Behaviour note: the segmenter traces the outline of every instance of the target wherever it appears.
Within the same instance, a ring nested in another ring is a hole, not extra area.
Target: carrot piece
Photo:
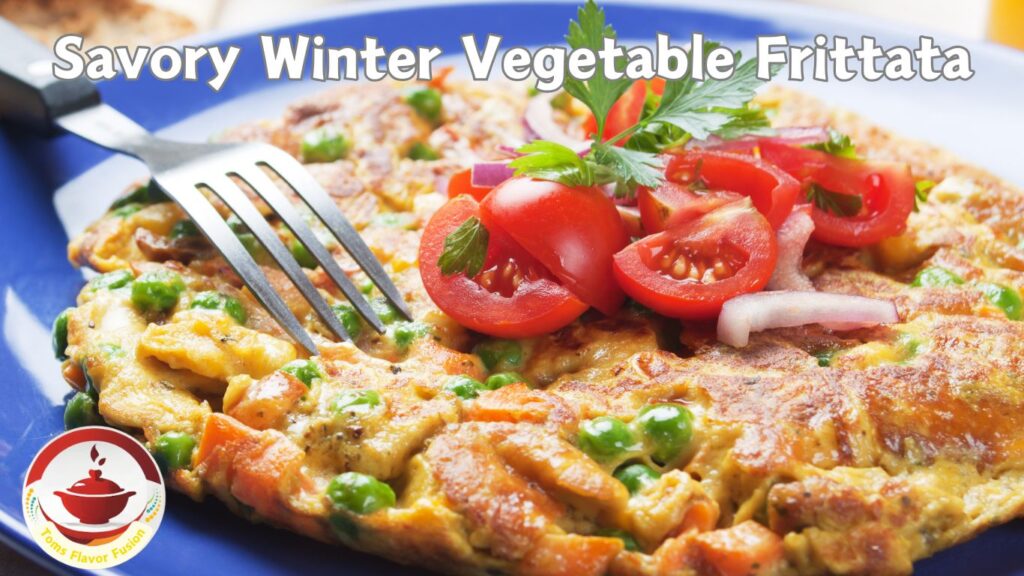
[[[476,355],[459,352],[441,345],[431,338],[420,338],[412,352],[416,360],[428,366],[433,366],[450,375],[464,375],[474,379],[482,381],[486,378],[487,374],[480,360]]]
[[[575,412],[560,398],[552,394],[538,390],[533,390],[523,383],[515,383],[481,396],[466,407],[465,419],[471,421],[494,422],[528,422],[541,424],[550,421],[560,424],[575,420]]]
[[[582,536],[573,534],[559,535],[551,534],[540,539],[521,562],[516,572],[524,576],[601,576],[606,574],[612,561],[624,548],[622,540],[615,538]]]
[[[694,500],[685,514],[678,533],[682,533],[693,529],[699,532],[707,532],[713,530],[719,518],[719,510],[712,500],[699,499],[701,500]]]
[[[194,466],[207,461],[213,457],[218,448],[227,448],[231,445],[247,441],[256,441],[256,431],[242,424],[230,416],[214,412],[207,420],[198,448],[195,453],[193,462]]]
[[[703,564],[713,567],[719,576],[744,576],[768,573],[783,557],[783,546],[781,538],[773,532],[756,522],[748,520],[735,526],[698,535],[692,541],[696,552]]]
[[[434,75],[428,83],[429,87],[440,90],[443,89],[446,79],[454,70],[454,66],[445,66],[440,69],[436,75]]]
[[[230,406],[225,406],[225,412],[245,424],[258,430],[270,428],[292,409],[297,401],[310,390],[296,378],[285,372],[277,371],[251,384],[245,391],[240,400]]]

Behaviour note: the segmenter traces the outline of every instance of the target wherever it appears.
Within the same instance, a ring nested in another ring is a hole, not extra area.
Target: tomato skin
[[[460,324],[475,331],[501,338],[526,338],[550,333],[570,323],[587,309],[586,305],[553,279],[542,277],[525,279],[509,297],[489,291],[465,274],[443,275],[437,263],[443,249],[445,238],[470,217],[480,217],[479,204],[469,196],[463,195],[450,200],[428,222],[423,235],[419,251],[419,268],[424,287],[437,306]],[[510,258],[526,266],[541,266],[500,229],[492,225],[488,227],[490,235],[485,269]]]
[[[467,169],[454,174],[449,180],[447,192],[449,198],[454,198],[462,194],[469,195],[479,202],[492,190],[492,188],[475,186],[472,183],[472,169]]]
[[[776,230],[790,214],[800,192],[800,183],[784,170],[760,159],[748,155],[717,151],[692,151],[681,154],[670,155],[666,168],[666,176],[669,181],[685,184],[691,183],[699,177],[709,190],[721,190],[738,193],[751,198],[755,206]]]
[[[790,146],[762,139],[759,143],[762,158],[775,164],[807,185],[813,182],[833,192],[861,196],[863,207],[862,214],[846,217],[837,215],[814,206],[811,213],[816,226],[812,236],[817,240],[832,245],[858,248],[874,244],[886,238],[900,234],[906,229],[906,222],[914,206],[915,184],[907,164],[872,162],[837,157],[820,151]]]
[[[575,296],[609,316],[614,314],[624,302],[624,294],[613,279],[612,257],[629,243],[629,238],[621,218],[612,201],[598,188],[569,187],[559,183],[525,178],[513,178],[497,186],[485,199],[481,206],[485,224],[490,223],[507,232],[522,248],[543,265]]]
[[[671,224],[683,223],[697,218],[720,207],[740,199],[741,195],[731,192],[713,190],[698,193],[692,190],[686,185],[669,181],[654,189],[640,188],[637,193],[637,201],[643,229],[647,235],[663,231]]]
[[[630,87],[615,103],[609,111],[601,138],[606,141],[616,136],[637,123],[640,118],[646,98],[647,85],[644,80],[637,80]],[[597,121],[591,113],[584,121],[583,128],[586,135],[591,138],[597,131]],[[621,140],[614,143],[619,146],[625,145],[626,140]]]
[[[678,224],[663,232],[644,238],[616,254],[614,267],[616,279],[628,295],[642,304],[666,316],[694,320],[713,318],[718,314],[724,302],[738,295],[755,292],[764,288],[775,266],[777,258],[777,247],[774,231],[763,216],[753,207],[749,199],[742,199],[689,222]],[[743,254],[746,259],[742,266],[731,276],[708,283],[692,280],[679,280],[654,268],[652,262],[661,248],[672,243],[681,243],[691,251],[703,255],[715,253],[723,244]]]

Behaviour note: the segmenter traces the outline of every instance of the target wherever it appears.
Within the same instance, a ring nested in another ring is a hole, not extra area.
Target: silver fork
[[[232,178],[243,180],[290,229],[345,295],[357,312],[380,333],[384,331],[383,322],[265,170],[269,169],[288,185],[326,226],[388,300],[404,316],[411,319],[408,307],[382,266],[324,190],[295,158],[272,145],[260,143],[184,143],[159,138],[102,102],[94,86],[85,79],[59,80],[52,75],[53,59],[49,51],[0,18],[0,37],[4,38],[4,49],[0,51],[0,119],[13,120],[50,133],[63,129],[103,147],[139,158],[147,165],[156,184],[179,205],[237,273],[254,295],[290,336],[312,354],[318,353],[316,344],[271,285],[262,270],[200,189],[207,188],[219,197],[263,245],[329,329],[341,339],[350,339],[347,331],[274,230]]]

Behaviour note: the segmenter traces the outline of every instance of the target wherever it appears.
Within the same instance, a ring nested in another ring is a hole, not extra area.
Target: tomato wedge
[[[758,145],[762,157],[803,182],[804,190],[813,182],[831,193],[859,196],[861,208],[856,214],[845,216],[824,210],[817,205],[813,206],[812,217],[815,223],[814,238],[824,243],[849,247],[861,247],[874,244],[888,237],[899,235],[905,230],[907,219],[913,209],[915,194],[915,182],[907,165],[898,163],[872,162],[837,157],[823,152],[762,140]]]
[[[769,163],[752,156],[718,151],[694,151],[681,154],[674,154],[669,157],[666,168],[666,177],[669,181],[690,185],[699,181],[705,189],[734,192],[751,198],[755,207],[764,215],[773,228],[777,229],[791,212],[800,191],[800,183],[785,171]]]
[[[643,230],[647,235],[663,231],[672,223],[682,223],[695,219],[720,207],[740,199],[741,195],[732,192],[715,190],[701,191],[694,191],[687,185],[671,182],[666,182],[656,189],[640,188],[637,193],[637,201]]]
[[[647,95],[647,86],[645,81],[637,80],[631,86],[615,103],[610,110],[607,117],[602,135],[602,140],[607,140],[621,133],[637,123],[640,118]],[[583,123],[584,132],[590,137],[597,132],[597,121],[591,113]],[[626,141],[618,141],[616,145],[624,145]]]
[[[689,222],[678,224],[663,232],[644,238],[616,254],[614,261],[615,277],[627,294],[642,304],[666,316],[687,319],[708,319],[718,314],[724,302],[736,296],[761,290],[767,282],[775,266],[777,255],[775,233],[764,217],[754,208],[750,199],[744,198]]]
[[[611,200],[598,188],[571,187],[555,182],[525,178],[512,178],[495,187],[481,204],[484,224],[492,223],[509,234],[515,242],[545,267],[574,295],[607,315],[613,315],[623,303],[625,296],[613,279],[612,256],[628,244],[629,239],[621,218]]]
[[[502,338],[525,338],[549,333],[570,323],[587,309],[587,305],[558,283],[542,265],[519,246],[500,228],[490,225],[488,248],[483,270],[471,279],[463,273],[444,275],[438,265],[446,238],[469,218],[481,216],[478,202],[468,196],[462,195],[448,201],[429,221],[422,237],[419,253],[420,272],[424,287],[437,306],[459,323],[475,331]]]
[[[455,174],[450,178],[447,191],[449,199],[464,194],[468,195],[481,202],[482,200],[493,188],[476,186],[472,185],[472,169],[466,169]]]

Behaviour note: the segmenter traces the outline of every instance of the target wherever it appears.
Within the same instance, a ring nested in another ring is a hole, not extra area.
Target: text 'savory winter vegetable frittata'
[[[244,226],[233,226],[297,316],[318,339],[321,355],[310,358],[283,333],[179,209],[151,186],[135,186],[69,246],[71,260],[99,271],[55,325],[54,341],[67,381],[78,390],[66,407],[67,426],[104,423],[138,433],[159,459],[171,486],[197,499],[211,494],[245,517],[444,573],[541,575],[909,573],[915,561],[1019,515],[1024,507],[1024,323],[1019,322],[1024,281],[1024,193],[927,145],[903,140],[800,94],[774,89],[747,103],[755,86],[652,82],[571,85],[556,95],[532,94],[525,86],[436,79],[429,85],[352,84],[297,102],[276,120],[242,126],[217,138],[268,141],[300,157],[362,234],[404,294],[414,318],[400,318],[326,232],[322,237],[388,326],[382,335],[363,323],[284,225],[274,224],[355,340],[337,343]],[[593,25],[571,29],[569,44],[592,42]],[[588,6],[579,21],[600,15]]]

